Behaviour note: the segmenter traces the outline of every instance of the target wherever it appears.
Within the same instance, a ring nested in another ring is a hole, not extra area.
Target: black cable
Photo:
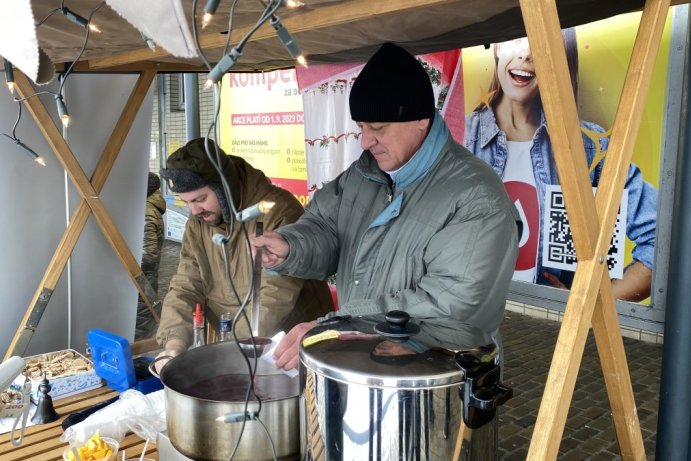
[[[46,16],[39,22],[35,24],[35,27],[38,27],[45,23],[53,14],[59,11],[63,11],[61,7],[58,7],[49,12],[47,16]]]
[[[223,55],[227,54],[231,38],[233,26],[232,24],[235,10],[238,0],[233,0],[233,2],[230,9],[227,29],[227,35],[226,42],[223,49],[222,54]]]
[[[90,33],[90,28],[86,26],[85,30],[85,34],[83,44],[79,53],[75,59],[71,63],[67,70],[63,74],[57,94],[62,94],[63,87],[67,78],[72,72],[74,67],[79,60],[82,56],[87,46]],[[105,1],[103,1],[92,9],[88,17],[88,21],[90,24],[93,15],[105,5]],[[61,9],[64,8],[64,0],[62,0]]]
[[[214,143],[213,152],[209,143],[210,136],[217,126],[220,110],[220,85],[216,84],[214,88],[217,92],[216,105],[212,122],[207,131],[204,144],[207,157],[220,177],[223,191],[229,211],[226,237],[222,245],[225,275],[239,305],[239,309],[233,320],[232,335],[244,359],[249,372],[250,381],[246,393],[243,411],[245,415],[249,415],[248,410],[250,395],[254,395],[258,404],[258,409],[253,418],[258,420],[267,433],[271,445],[274,461],[276,457],[274,442],[263,423],[259,418],[262,406],[262,402],[255,389],[254,384],[259,358],[257,352],[255,339],[246,310],[247,304],[255,288],[251,283],[244,300],[241,300],[236,288],[233,283],[231,271],[228,263],[226,244],[230,237],[238,211],[235,207],[231,190],[221,168],[221,153],[217,142]],[[265,8],[255,26],[239,41],[235,48],[239,53],[250,38],[262,24],[272,17],[275,12],[282,4],[282,0],[272,0]],[[248,327],[251,345],[254,351],[254,369],[246,352],[240,345],[236,329],[240,318],[244,319]],[[201,48],[199,40],[199,33],[196,23],[196,12],[197,0],[193,0],[193,34],[198,53],[207,68],[211,71],[211,66]],[[254,266],[254,258],[251,253],[251,247],[247,230],[244,223],[240,223],[241,232],[245,240],[250,262],[250,281]],[[232,21],[237,0],[233,1],[230,11],[227,42],[223,50],[225,54],[229,45],[232,32]],[[237,452],[248,417],[244,417],[235,445],[228,459],[232,460]]]
[[[199,33],[197,27],[197,0],[193,0],[192,5],[192,30],[196,49],[198,54],[209,71],[212,67],[201,47],[199,40]]]
[[[262,405],[261,398],[257,395],[254,386],[254,382],[258,365],[258,358],[255,352],[253,369],[245,350],[241,347],[236,328],[241,317],[245,319],[250,335],[252,346],[256,353],[256,346],[249,319],[246,313],[246,307],[255,287],[250,285],[245,299],[241,301],[233,282],[232,275],[227,260],[227,251],[224,243],[222,247],[226,277],[238,301],[239,308],[233,320],[232,335],[248,369],[249,383],[246,393],[243,411],[247,414],[249,403],[250,395],[254,395],[258,404],[257,419],[261,411]],[[219,86],[213,122],[208,130],[205,140],[205,150],[207,157],[219,175],[228,206],[229,212],[226,237],[229,238],[233,225],[233,220],[237,213],[230,188],[221,168],[221,155],[218,143],[214,143],[212,156],[212,147],[209,143],[210,133],[216,125],[220,111],[220,88]],[[238,448],[247,420],[243,418],[236,445],[229,459],[232,460]],[[242,232],[248,243],[249,239],[244,223],[240,223]],[[250,248],[250,272],[254,266]]]
[[[12,98],[16,102],[22,102],[34,97],[35,96],[44,95],[48,94],[55,97],[55,96],[62,95],[62,93],[66,79],[72,72],[74,67],[84,53],[87,46],[90,33],[89,27],[86,27],[83,43],[79,53],[71,63],[67,70],[62,73],[62,77],[59,78],[60,82],[57,92],[45,91],[36,92],[31,95],[20,98]],[[64,5],[65,0],[61,0],[60,7],[54,9],[36,25],[36,27],[40,26],[44,23],[54,14],[59,11],[62,12],[66,9]],[[103,1],[92,9],[88,17],[88,21],[90,24],[93,15],[105,5],[105,1]]]

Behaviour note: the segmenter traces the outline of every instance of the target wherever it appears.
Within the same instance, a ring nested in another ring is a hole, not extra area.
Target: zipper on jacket
[[[387,193],[387,203],[391,203],[393,199],[395,192],[395,184],[391,184],[389,187],[389,191]]]

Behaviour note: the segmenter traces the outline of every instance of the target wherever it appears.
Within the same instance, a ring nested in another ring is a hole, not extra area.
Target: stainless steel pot
[[[300,353],[303,418],[302,432],[306,445],[306,459],[334,461],[367,459],[384,460],[453,460],[461,452],[468,454],[469,447],[462,447],[461,425],[465,418],[466,427],[480,427],[493,420],[496,406],[510,397],[511,391],[499,384],[499,367],[495,363],[497,349],[482,347],[472,351],[449,350],[419,340],[427,335],[416,336],[420,327],[408,322],[409,317],[405,312],[393,311],[377,319],[338,318],[311,331],[303,340]],[[478,459],[492,459],[485,451]]]
[[[164,385],[167,408],[167,431],[171,442],[178,451],[189,458],[206,461],[223,461],[228,459],[242,432],[241,439],[234,460],[258,461],[274,459],[268,432],[279,460],[295,460],[300,458],[300,425],[298,388],[298,378],[290,378],[263,360],[258,360],[257,371],[254,381],[256,391],[261,400],[260,422],[252,418],[260,407],[253,396],[245,413],[244,400],[249,381],[247,365],[235,342],[222,342],[192,349],[170,360],[163,368],[160,376]],[[216,420],[227,415],[238,422],[227,422]],[[249,417],[242,430],[242,419],[247,413]]]

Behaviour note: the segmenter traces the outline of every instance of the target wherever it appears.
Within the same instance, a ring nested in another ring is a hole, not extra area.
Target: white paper
[[[266,348],[260,358],[261,359],[269,363],[277,370],[287,375],[292,378],[296,377],[299,374],[297,369],[284,370],[276,367],[274,357],[273,359],[273,354],[278,345],[285,336],[285,332],[281,331],[275,335],[271,339],[272,341],[270,346]]]

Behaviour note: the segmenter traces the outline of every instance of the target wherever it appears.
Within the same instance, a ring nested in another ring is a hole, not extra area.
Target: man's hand
[[[568,289],[568,287],[557,277],[553,274],[545,271],[543,274],[544,278],[554,287],[564,289]]]
[[[625,268],[622,280],[612,279],[612,292],[615,298],[627,301],[636,302],[640,302],[650,296],[652,283],[652,271],[639,261],[635,260]]]
[[[262,262],[264,267],[270,268],[278,265],[284,262],[289,253],[289,246],[287,241],[279,234],[273,231],[269,231],[260,236],[251,236],[249,237],[253,255],[256,254],[257,247],[262,249]]]
[[[292,328],[279,344],[274,352],[275,365],[278,368],[286,370],[297,368],[299,360],[299,347],[302,339],[306,333],[317,325],[317,321],[312,321],[299,324]]]
[[[156,360],[160,357],[167,356],[171,358],[159,360],[154,365],[156,372],[160,374],[163,367],[170,359],[179,355],[187,350],[186,345],[180,339],[172,338],[165,343],[164,350],[157,355]]]

